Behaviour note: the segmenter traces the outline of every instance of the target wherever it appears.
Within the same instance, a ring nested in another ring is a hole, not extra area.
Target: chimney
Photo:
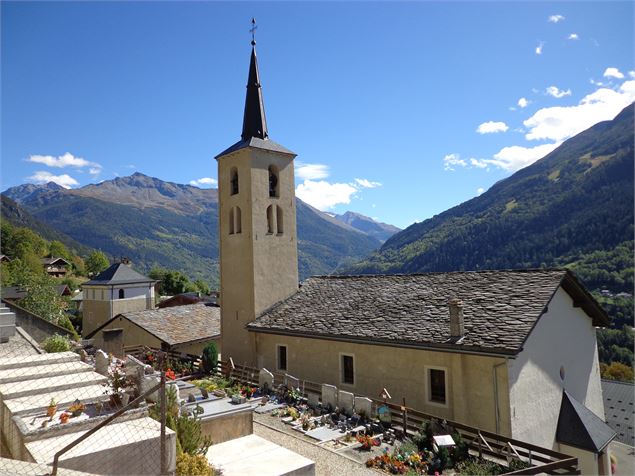
[[[450,317],[450,334],[451,338],[460,338],[464,336],[464,328],[463,305],[462,301],[457,298],[451,298],[448,302],[449,311]]]

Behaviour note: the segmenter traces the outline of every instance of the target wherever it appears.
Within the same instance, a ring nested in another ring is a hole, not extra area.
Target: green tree
[[[193,285],[198,291],[199,292],[204,295],[209,295],[211,291],[209,285],[204,281],[200,279],[196,279],[198,280],[194,281]]]
[[[203,350],[202,356],[202,360],[204,371],[209,374],[216,370],[217,365],[218,361],[218,353],[216,344],[213,342],[208,343]]]
[[[29,275],[28,281],[23,284],[27,292],[27,296],[20,301],[20,306],[33,313],[53,323],[58,324],[63,320],[67,306],[66,301],[60,297],[56,289],[56,282],[44,274]]]
[[[93,251],[87,258],[85,261],[85,268],[89,275],[94,275],[98,274],[108,268],[109,262],[105,254],[101,251]]]
[[[52,240],[49,245],[49,255],[53,258],[60,257],[72,263],[72,255],[64,244],[56,240]]]
[[[613,362],[609,365],[605,364],[604,363],[600,364],[601,378],[613,380],[633,382],[634,378],[634,372],[633,368],[619,362]]]

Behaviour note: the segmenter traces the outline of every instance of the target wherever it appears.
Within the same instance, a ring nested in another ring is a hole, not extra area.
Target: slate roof
[[[43,265],[50,265],[54,264],[58,262],[61,262],[66,265],[70,265],[70,263],[66,260],[60,257],[53,257],[49,258],[42,258],[41,262],[42,262]]]
[[[585,406],[572,397],[567,391],[563,391],[563,393],[556,434],[556,441],[572,446],[599,453],[615,438],[616,434],[605,422]]]
[[[631,383],[602,379],[602,383],[605,417],[608,425],[617,433],[616,440],[620,442],[631,446],[635,446],[635,434],[633,428],[633,424],[635,417],[634,403],[635,397],[635,385]]]
[[[247,147],[259,148],[262,149],[286,154],[296,156],[297,154],[281,145],[269,139],[261,139],[257,137],[252,137],[245,140],[241,140],[231,146],[219,154],[215,158],[217,159],[223,156]]]
[[[170,346],[209,339],[220,336],[220,308],[198,304],[194,304],[167,308],[123,313],[114,318],[121,317],[126,319],[145,330]]]
[[[82,286],[91,285],[115,285],[141,283],[154,283],[156,281],[141,274],[135,271],[128,265],[121,263],[117,263],[112,265],[91,280],[82,284]]]
[[[606,314],[570,272],[564,270],[511,270],[435,273],[413,275],[345,276],[312,277],[305,281],[297,293],[266,311],[246,327],[252,331],[366,342],[389,345],[435,348],[514,355],[521,351],[523,344],[539,318],[545,311],[553,295],[561,285],[592,318],[594,325],[605,325],[609,323]],[[462,299],[465,327],[465,337],[457,342],[450,341],[448,300],[453,297]]]
[[[10,299],[17,300],[22,299],[26,297],[28,293],[24,287],[20,286],[10,286],[8,287],[3,287],[1,293],[2,299]],[[66,285],[63,284],[54,286],[59,296],[71,295],[70,288]]]

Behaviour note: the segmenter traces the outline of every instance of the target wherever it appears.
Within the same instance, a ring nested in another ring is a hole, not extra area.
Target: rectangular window
[[[277,366],[278,370],[285,371],[287,370],[287,346],[283,345],[280,345],[276,348],[278,348],[277,357]]]
[[[444,370],[436,369],[429,369],[429,401],[435,403],[446,404],[446,395],[445,372]]]
[[[349,355],[342,355],[341,358],[342,383],[352,385],[354,385],[354,360],[353,356]]]

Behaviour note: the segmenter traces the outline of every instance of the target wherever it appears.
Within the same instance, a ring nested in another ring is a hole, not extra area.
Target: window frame
[[[449,405],[449,396],[448,375],[448,371],[447,367],[437,366],[425,366],[425,400],[427,404],[447,408]],[[444,393],[444,402],[437,400],[433,400],[432,395],[432,371],[443,371]]]
[[[340,369],[339,376],[340,384],[349,386],[354,387],[356,383],[356,373],[355,354],[350,353],[339,352],[339,371]],[[346,357],[351,358],[352,362],[352,381],[350,382],[345,380],[346,375],[345,374],[346,370],[345,366],[344,361]]]

